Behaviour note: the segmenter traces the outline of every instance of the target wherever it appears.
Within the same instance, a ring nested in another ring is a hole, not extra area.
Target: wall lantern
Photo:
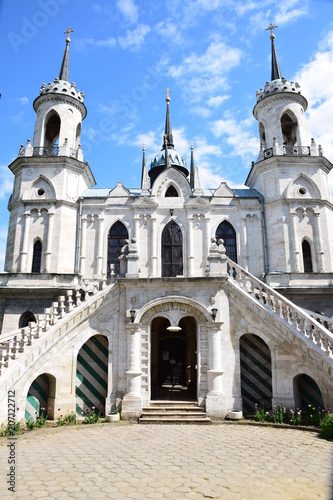
[[[130,309],[130,313],[131,323],[134,323],[135,315],[136,311],[132,309],[131,311]]]
[[[217,312],[218,310],[216,308],[212,308],[211,310],[211,314],[214,322],[216,320]]]

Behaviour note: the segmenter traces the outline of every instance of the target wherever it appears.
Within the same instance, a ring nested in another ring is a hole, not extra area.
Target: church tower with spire
[[[328,175],[333,166],[323,155],[322,149],[309,137],[306,120],[307,101],[301,93],[300,85],[293,81],[289,82],[281,74],[275,47],[275,37],[273,31],[278,27],[272,24],[266,29],[271,31],[272,68],[270,81],[266,82],[265,87],[257,91],[257,102],[252,113],[259,123],[260,149],[257,161],[253,164],[245,184],[250,188],[256,189],[263,195],[262,202],[263,216],[266,223],[266,253],[267,257],[265,273],[267,283],[282,290],[290,298],[297,301],[298,296],[306,293],[306,288],[312,286],[321,297],[317,304],[319,309],[325,294],[325,286],[320,285],[329,282],[329,273],[332,273],[332,243],[329,236],[329,227],[332,215],[328,206],[330,202]],[[301,275],[302,293],[299,286]]]
[[[64,54],[59,74],[52,83],[42,85],[39,95],[34,101],[33,106],[37,114],[32,145],[29,138],[25,147],[21,146],[18,157],[9,167],[15,177],[13,192],[9,202],[10,218],[5,267],[5,271],[16,274],[15,280],[22,280],[27,273],[35,273],[36,280],[41,279],[45,285],[56,276],[55,282],[64,280],[72,285],[79,279],[75,276],[78,270],[78,223],[79,199],[83,191],[94,186],[95,181],[88,163],[84,163],[81,145],[81,124],[87,113],[84,103],[84,93],[76,89],[75,83],[69,83],[69,58],[70,34],[72,30],[68,27]]]

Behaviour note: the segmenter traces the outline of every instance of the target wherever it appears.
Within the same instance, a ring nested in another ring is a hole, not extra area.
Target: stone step
[[[150,409],[152,410],[145,409],[147,410],[143,410],[142,415],[146,417],[176,417],[201,418],[207,414],[203,411],[197,411],[199,412],[191,411],[178,410],[165,411],[161,410],[163,409],[158,410]]]
[[[165,416],[161,417],[152,417],[142,416],[138,419],[140,424],[211,424],[211,419],[207,417],[196,418],[180,417]]]
[[[178,401],[152,401],[149,407],[143,408],[142,413],[139,419],[139,423],[146,424],[156,424],[160,423],[171,424],[208,424],[212,422],[206,415],[205,408],[199,407],[196,402]]]
[[[187,401],[176,401],[178,400],[172,401],[168,401],[164,400],[158,401],[160,400],[155,400],[150,402],[150,404],[149,408],[154,407],[161,407],[159,406],[166,407],[173,407],[177,406],[178,407],[183,407],[190,408],[188,407],[195,408],[202,408],[200,407],[199,407],[197,402]]]

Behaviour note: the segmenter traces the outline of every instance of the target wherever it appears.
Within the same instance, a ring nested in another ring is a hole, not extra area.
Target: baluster
[[[37,326],[36,331],[34,336],[36,339],[40,338],[41,334],[43,330],[44,315],[40,314],[36,316],[37,322]]]
[[[305,322],[304,330],[305,334],[306,337],[311,338],[312,334],[312,325],[308,319],[306,319]]]
[[[50,308],[46,308],[45,310],[44,308],[45,325],[44,329],[45,331],[49,330],[50,326],[51,314],[51,310]]]
[[[95,295],[98,291],[98,282],[95,280],[93,283],[93,295]]]
[[[69,290],[66,292],[67,298],[68,312],[71,312],[73,309],[73,305],[72,292],[73,294],[72,290]]]
[[[299,316],[299,331],[304,335],[306,334],[305,329],[305,318],[303,316]]]
[[[12,340],[13,344],[12,342],[11,354],[11,358],[13,359],[17,359],[17,351],[18,351],[17,347],[18,343],[18,338],[15,334]]]
[[[102,290],[106,288],[107,285],[106,280],[107,282],[106,277],[106,272],[102,272],[102,281],[101,288]]]
[[[57,323],[58,319],[58,302],[52,302],[52,311],[51,324],[53,325]]]
[[[111,283],[114,283],[115,279],[115,266],[116,265],[112,264],[110,266],[110,275]],[[229,268],[230,270],[230,265]],[[230,275],[230,272],[229,273]]]
[[[80,287],[77,287],[75,292],[75,296],[76,306],[77,307],[81,305],[81,294]]]
[[[59,315],[60,319],[64,318],[65,314],[65,296],[60,296],[58,300],[59,304]]]

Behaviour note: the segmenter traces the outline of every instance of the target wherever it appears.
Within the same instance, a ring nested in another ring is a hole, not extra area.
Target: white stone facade
[[[268,406],[283,402],[290,407],[305,405],[309,386],[313,404],[333,405],[332,365],[333,355],[332,285],[333,279],[333,206],[329,195],[328,174],[332,167],[313,140],[309,142],[304,114],[307,104],[297,85],[284,79],[272,82],[258,92],[254,115],[258,119],[261,144],[258,161],[253,164],[246,181],[247,189],[230,189],[226,183],[211,189],[201,189],[192,151],[190,172],[174,148],[167,97],[166,132],[161,151],[148,170],[143,154],[142,186],[130,191],[120,181],[114,188],[97,188],[89,165],[84,162],[80,145],[81,123],[85,116],[84,95],[66,81],[57,79],[47,87],[43,86],[34,104],[37,115],[33,145],[28,143],[9,167],[15,176],[13,192],[9,202],[10,215],[5,270],[0,277],[0,308],[2,335],[0,369],[1,409],[8,390],[15,390],[22,419],[28,406],[27,397],[48,405],[52,419],[67,411],[83,412],[92,405],[100,405],[106,413],[116,407],[121,407],[124,418],[133,419],[154,399],[184,399],[195,401],[213,418],[224,418],[229,409],[248,410],[255,401]],[[287,298],[309,310],[304,312]],[[35,388],[44,383],[43,395]]]

